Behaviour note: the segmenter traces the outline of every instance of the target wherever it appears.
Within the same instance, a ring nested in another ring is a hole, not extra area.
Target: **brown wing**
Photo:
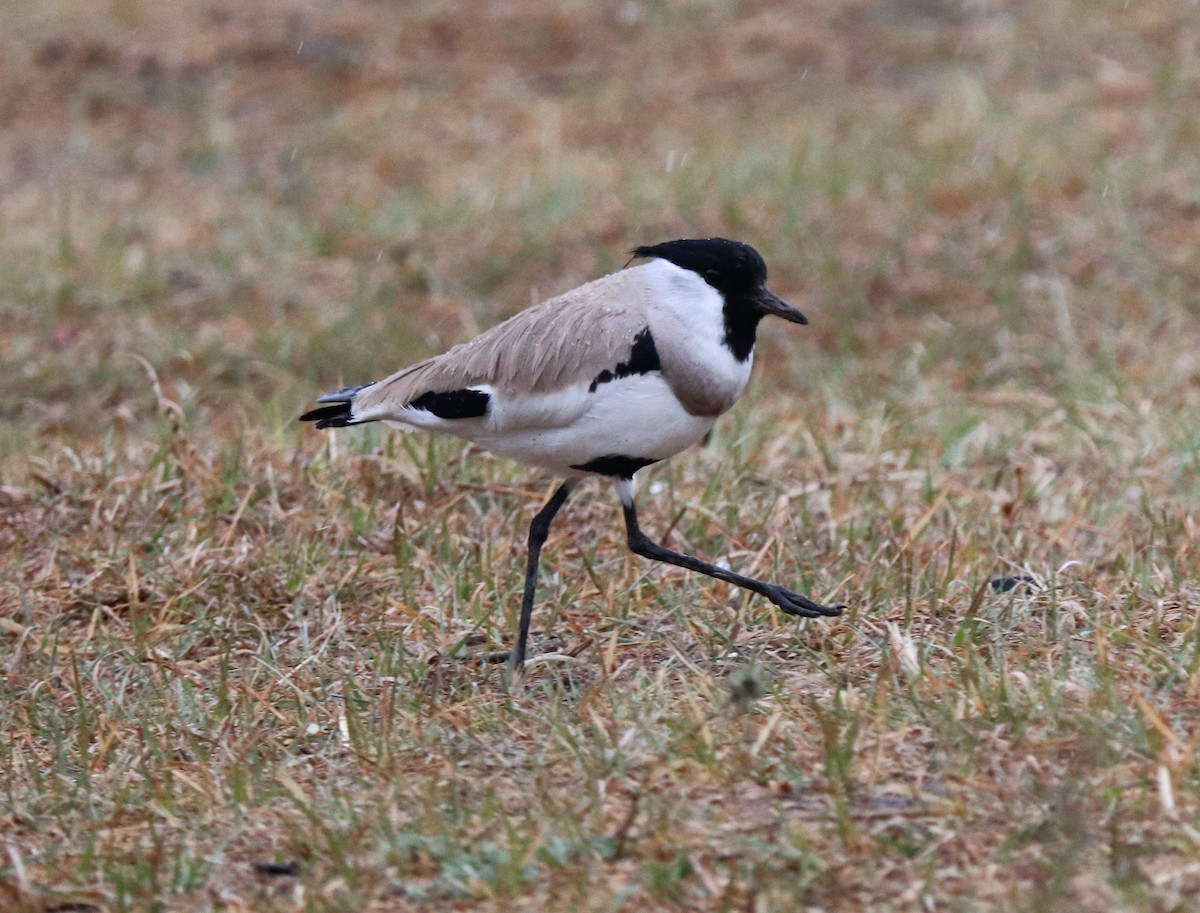
[[[500,393],[546,392],[578,382],[589,382],[627,357],[635,337],[648,325],[645,305],[650,291],[638,275],[639,267],[608,275],[523,311],[465,343],[405,369],[368,388],[354,399],[355,415],[382,414],[405,405],[427,392],[446,392],[487,383]]]

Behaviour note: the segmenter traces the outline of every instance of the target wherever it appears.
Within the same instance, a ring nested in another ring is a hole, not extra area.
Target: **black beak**
[[[776,316],[793,323],[808,325],[808,320],[803,313],[778,297],[764,286],[758,291],[757,302],[761,314],[766,315]]]

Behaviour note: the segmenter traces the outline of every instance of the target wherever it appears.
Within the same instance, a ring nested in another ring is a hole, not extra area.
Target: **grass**
[[[1200,895],[1198,738],[1200,429],[1197,28],[1184,3],[1010,3],[490,4],[470,17],[439,3],[110,4],[103,12],[57,0],[13,11],[0,42],[0,382],[0,823],[0,908],[18,910],[1011,910],[1185,911]],[[643,474],[642,523],[675,546],[851,607],[841,620],[798,623],[719,584],[629,557],[612,495],[585,489],[562,514],[544,554],[535,637],[561,641],[516,691],[468,659],[512,637],[528,521],[553,482],[456,442],[363,429],[321,436],[294,421],[313,393],[377,375],[462,339],[528,303],[620,266],[632,245],[699,233],[743,237],[765,252],[775,289],[809,313],[810,328],[764,327],[753,386],[707,446]],[[1033,579],[996,593],[996,577]]]

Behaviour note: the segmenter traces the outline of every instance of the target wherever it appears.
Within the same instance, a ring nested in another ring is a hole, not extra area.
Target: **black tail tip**
[[[309,411],[301,415],[299,420],[303,422],[316,422],[317,429],[345,427],[354,424],[351,405],[348,401],[320,407]]]
[[[352,403],[355,395],[373,383],[367,383],[341,389],[334,392],[325,394],[317,398],[317,403],[322,405],[301,415],[299,421],[316,422],[317,429],[344,427],[359,423],[352,418]]]

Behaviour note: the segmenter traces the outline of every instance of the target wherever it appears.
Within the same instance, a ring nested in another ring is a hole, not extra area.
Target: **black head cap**
[[[650,246],[641,246],[632,251],[635,257],[664,259],[682,268],[693,271],[728,298],[747,295],[766,285],[767,273],[766,265],[760,254],[749,244],[721,238],[674,240]]]

